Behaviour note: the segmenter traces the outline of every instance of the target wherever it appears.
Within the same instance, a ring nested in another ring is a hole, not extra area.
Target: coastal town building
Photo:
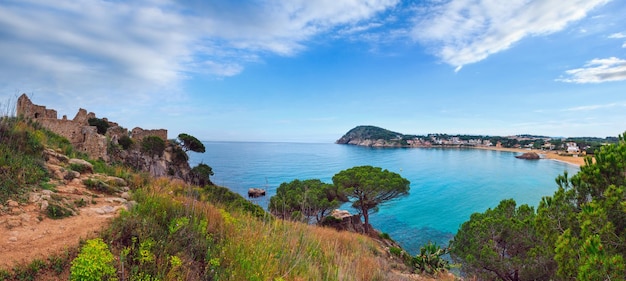
[[[577,144],[578,143],[572,142],[567,142],[566,145],[567,148],[566,149],[567,153],[574,154],[576,154],[580,152],[580,150]]]

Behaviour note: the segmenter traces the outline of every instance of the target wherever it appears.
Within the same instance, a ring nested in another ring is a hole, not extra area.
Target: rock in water
[[[536,160],[540,159],[540,157],[537,153],[533,152],[529,152],[525,153],[524,153],[521,155],[514,156],[519,159],[532,160]]]
[[[256,198],[258,197],[265,196],[266,195],[266,191],[264,189],[256,188],[249,188],[248,192],[248,196],[252,198]]]

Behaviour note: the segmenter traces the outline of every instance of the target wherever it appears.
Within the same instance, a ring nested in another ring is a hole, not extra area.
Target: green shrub
[[[212,185],[207,185],[201,190],[207,197],[207,201],[211,203],[219,205],[224,206],[229,210],[240,210],[248,213],[255,217],[260,218],[266,218],[270,217],[266,211],[258,205],[251,202],[247,200],[239,194],[232,191],[225,187],[218,186]]]
[[[336,224],[342,222],[342,220],[333,216],[327,216],[322,220],[321,225],[331,225]]]
[[[0,280],[9,280],[11,276],[10,272],[6,270],[2,269],[0,269]]]
[[[75,252],[73,253],[68,250],[56,255],[52,255],[48,257],[48,260],[49,268],[58,274],[62,273],[70,262],[73,254],[75,254]]]
[[[47,216],[52,219],[59,219],[67,217],[72,216],[73,213],[72,210],[66,207],[53,203],[49,203],[48,208],[47,206],[46,212]]]
[[[162,156],[165,149],[165,141],[159,137],[155,136],[148,136],[144,138],[143,137],[141,144],[141,150],[142,152],[147,154],[152,157],[157,156]]]
[[[433,243],[429,242],[428,244],[420,248],[420,254],[416,255],[413,259],[413,265],[416,269],[422,273],[433,274],[441,271],[450,269],[449,261],[441,257],[449,253],[449,248],[443,248]]]
[[[77,207],[85,207],[87,205],[87,201],[84,200],[84,198],[80,198],[80,200],[75,200],[74,203]]]
[[[74,163],[70,164],[69,165],[69,169],[73,171],[75,171],[81,173],[81,174],[86,172],[90,170],[90,168],[86,165]]]
[[[391,254],[398,257],[402,257],[402,252],[404,251],[400,248],[396,247],[390,247],[389,250]]]
[[[95,126],[97,129],[98,134],[104,135],[110,126],[108,122],[102,119],[96,118],[90,118],[89,117],[88,122],[90,126]]]
[[[389,234],[387,233],[382,232],[382,233],[379,234],[379,238],[388,240],[392,240]]]
[[[89,178],[84,180],[83,179],[83,183],[88,189],[92,190],[109,194],[113,194],[119,191],[116,188],[112,187],[106,183],[100,180],[91,178]]]
[[[128,150],[133,144],[134,143],[132,139],[128,136],[127,135],[123,135],[118,139],[118,143],[124,150]]]
[[[108,247],[100,237],[96,239],[92,239],[87,241],[85,246],[83,246],[78,256],[72,261],[70,271],[70,280],[90,281],[111,280],[118,280],[115,278],[116,270],[113,266],[113,262],[114,258]]]
[[[214,241],[211,235],[207,235],[207,221],[200,217],[201,213],[192,213],[184,204],[177,202],[166,196],[153,196],[145,194],[142,190],[137,190],[135,194],[139,204],[129,212],[123,213],[114,221],[104,237],[123,252],[123,267],[127,269],[129,280],[167,280],[166,275],[174,266],[167,257],[176,256],[185,264],[172,272],[181,273],[180,269],[185,272],[186,280],[211,280],[212,273],[205,271],[211,249],[215,249]]]

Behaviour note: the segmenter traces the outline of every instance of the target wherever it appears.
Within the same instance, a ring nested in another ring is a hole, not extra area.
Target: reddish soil
[[[81,239],[88,239],[97,236],[99,232],[105,228],[114,216],[118,215],[118,210],[123,207],[122,199],[117,196],[103,195],[99,194],[94,198],[95,204],[91,202],[84,207],[78,209],[77,215],[61,219],[49,219],[40,208],[39,203],[20,204],[7,209],[0,216],[0,269],[9,269],[18,264],[27,264],[36,259],[41,259],[45,261],[47,257],[78,246]],[[55,195],[72,200],[79,198],[91,198],[92,193],[83,186],[80,182],[75,180],[69,184],[57,186]],[[104,206],[107,212],[102,211]]]

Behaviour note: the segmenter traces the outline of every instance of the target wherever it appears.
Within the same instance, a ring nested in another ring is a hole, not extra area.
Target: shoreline
[[[573,165],[579,167],[585,164],[585,160],[586,156],[581,156],[577,157],[560,155],[555,151],[546,151],[534,149],[512,148],[490,147],[474,147],[472,148],[487,150],[500,151],[520,153],[533,152],[538,154],[542,158],[539,160],[546,159],[561,162]]]

